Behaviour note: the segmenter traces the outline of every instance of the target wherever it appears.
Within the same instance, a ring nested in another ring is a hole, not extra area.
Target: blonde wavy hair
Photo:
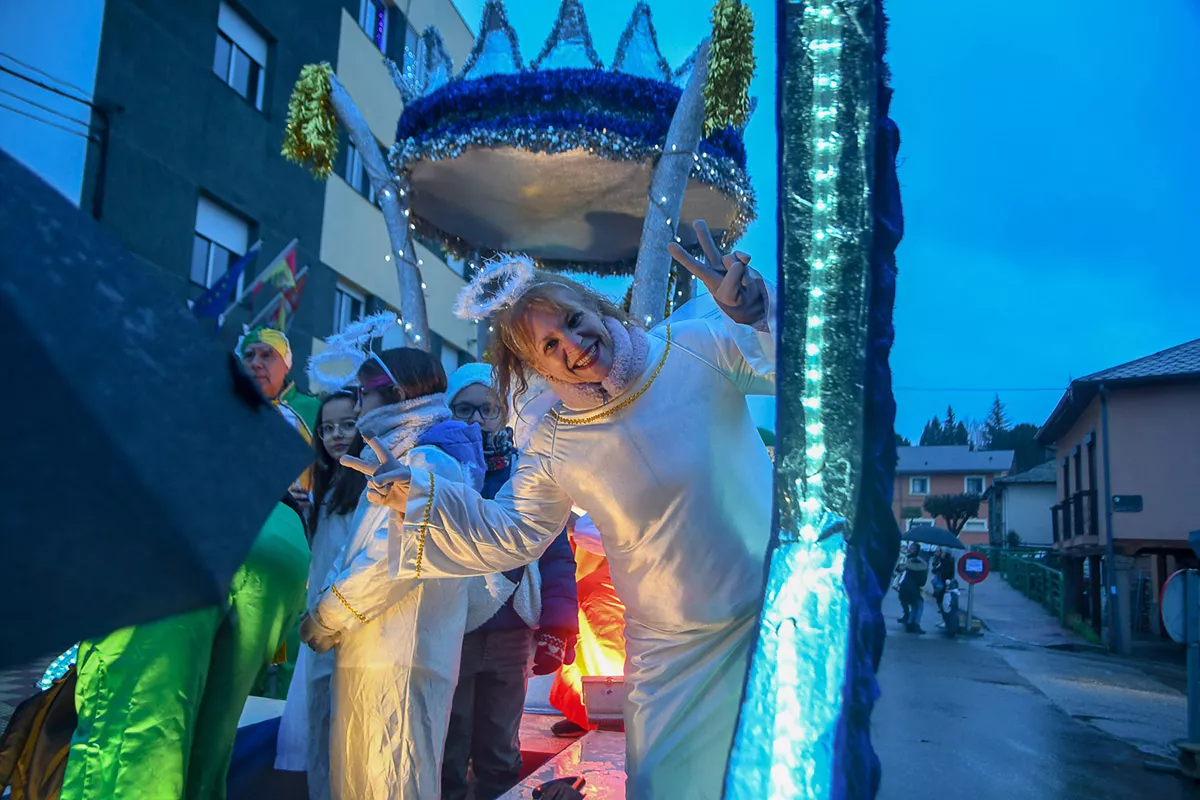
[[[562,314],[579,309],[590,311],[602,317],[611,317],[628,326],[635,324],[623,309],[599,293],[559,274],[538,270],[531,286],[513,304],[498,311],[491,320],[492,331],[488,352],[488,361],[493,367],[496,390],[507,416],[511,413],[513,400],[528,391],[530,380],[536,372],[531,365],[534,343],[526,315],[529,310],[536,309]]]

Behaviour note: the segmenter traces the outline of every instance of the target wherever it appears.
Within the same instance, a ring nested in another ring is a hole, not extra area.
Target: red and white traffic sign
[[[969,552],[960,557],[957,567],[958,573],[963,580],[970,584],[980,583],[990,574],[990,565],[985,555],[977,552]]]

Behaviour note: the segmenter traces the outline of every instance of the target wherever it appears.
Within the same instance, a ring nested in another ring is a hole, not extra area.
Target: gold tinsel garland
[[[338,124],[331,99],[331,66],[326,62],[304,66],[290,98],[286,131],[281,153],[291,162],[309,168],[316,179],[325,180],[331,172],[339,144]]]
[[[713,27],[709,55],[707,77],[704,87],[705,111],[704,130],[705,136],[728,126],[741,127],[747,122],[750,111],[749,88],[756,64],[753,48],[754,40],[754,21],[750,8],[741,0],[717,0],[712,12]]]

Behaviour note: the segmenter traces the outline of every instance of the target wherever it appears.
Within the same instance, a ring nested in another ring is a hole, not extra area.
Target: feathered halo
[[[458,296],[454,311],[460,319],[478,321],[486,319],[496,312],[514,303],[535,281],[535,264],[527,254],[505,254],[488,261]]]
[[[408,343],[406,328],[393,312],[383,312],[359,319],[348,325],[343,331],[325,339],[326,348],[320,353],[309,358],[307,372],[311,388],[321,394],[329,394],[340,390],[354,382],[359,369],[371,355],[373,339],[381,339],[384,348],[404,346]]]

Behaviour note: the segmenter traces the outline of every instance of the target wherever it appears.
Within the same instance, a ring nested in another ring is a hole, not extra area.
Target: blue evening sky
[[[915,439],[925,420],[951,402],[960,416],[981,417],[998,390],[1015,421],[1043,422],[1070,379],[1200,337],[1200,265],[1185,241],[1198,225],[1200,162],[1186,149],[1200,127],[1200,47],[1200,5],[1192,0],[1160,0],[1135,7],[1112,0],[1060,0],[1039,4],[1035,14],[1021,4],[987,1],[965,4],[892,2],[890,58],[896,95],[892,110],[903,137],[901,168],[907,230],[901,249],[893,367],[899,406],[897,430]],[[79,11],[45,25],[44,4],[29,0],[0,2],[0,53],[12,55],[86,88],[92,86],[102,0],[79,0]],[[757,20],[759,71],[752,89],[761,106],[747,133],[751,174],[759,193],[760,219],[740,246],[756,255],[759,266],[774,252],[774,3],[749,0]],[[0,145],[36,167],[67,195],[77,195],[83,141],[0,109]],[[708,31],[707,0],[651,0],[661,49],[673,66],[681,62]],[[558,0],[514,0],[506,4],[527,60],[537,55],[554,22]],[[608,64],[636,0],[584,0],[597,52]],[[473,28],[478,25],[484,0],[454,0]],[[71,108],[36,91],[28,96],[69,113]],[[22,90],[0,73],[0,90]],[[20,105],[4,94],[0,105]]]
[[[890,61],[896,94],[891,114],[902,130],[901,167],[907,231],[898,255],[897,339],[892,361],[898,401],[897,430],[916,440],[926,419],[953,404],[959,416],[983,417],[998,390],[1014,421],[1044,422],[1069,380],[1200,336],[1200,260],[1187,245],[1189,231],[1198,231],[1200,162],[1186,150],[1199,127],[1200,5],[1190,0],[1157,0],[1130,13],[1128,5],[1109,0],[1060,0],[1039,4],[1034,16],[1024,5],[989,1],[964,4],[891,2]],[[774,253],[775,133],[770,109],[774,101],[774,3],[749,0],[756,17],[759,71],[752,89],[761,106],[747,133],[751,173],[760,197],[760,219],[740,246],[762,258]],[[707,1],[652,0],[660,47],[673,65],[685,58],[708,30]],[[583,0],[597,52],[607,65],[636,0]],[[557,1],[507,3],[525,57],[536,57],[553,23]],[[455,0],[473,28],[478,26],[484,0]]]

